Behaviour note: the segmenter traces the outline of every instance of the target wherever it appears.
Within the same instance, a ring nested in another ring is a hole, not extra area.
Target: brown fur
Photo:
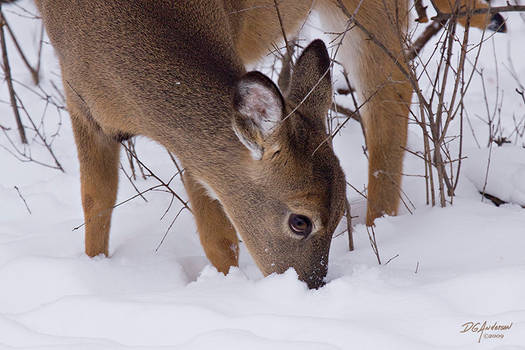
[[[205,252],[215,267],[225,273],[238,263],[238,232],[263,273],[281,272],[293,266],[310,287],[319,287],[326,273],[328,254],[332,234],[343,212],[345,187],[344,175],[329,144],[323,120],[330,104],[331,82],[326,72],[329,62],[323,45],[315,41],[297,61],[288,97],[284,100],[270,81],[258,74],[244,75],[244,65],[261,57],[282,35],[273,0],[256,0],[128,1],[36,0],[47,29],[59,58],[80,161],[82,196],[86,225],[86,253],[90,256],[107,254],[111,213],[115,201],[118,179],[119,139],[140,134],[156,140],[178,156],[187,170],[185,183]],[[409,84],[389,57],[361,32],[354,28],[342,49],[342,61],[353,68],[362,99],[371,98],[362,111],[370,155],[367,225],[385,213],[395,215],[398,207],[403,154],[406,141],[407,117],[412,92]],[[356,16],[394,55],[401,55],[398,28],[404,31],[408,23],[406,0],[398,0],[401,16],[395,17],[394,1],[365,0]],[[283,0],[278,2],[285,30],[291,37],[311,11],[312,1]],[[244,115],[246,111],[266,113],[266,109],[281,108],[283,117],[298,105],[297,111],[265,134],[258,124]],[[288,229],[287,220],[289,213],[299,213],[312,218],[316,232],[305,239],[299,239]],[[245,109],[245,85],[254,82],[267,93],[273,103],[262,108]],[[339,32],[347,20],[332,0],[317,0],[318,8]],[[344,0],[346,6],[352,13],[359,0]],[[472,23],[481,27],[487,23],[486,16]],[[309,98],[299,104],[319,80],[318,86]],[[260,153],[260,159],[253,159],[247,147]],[[445,0],[435,2],[446,8]]]

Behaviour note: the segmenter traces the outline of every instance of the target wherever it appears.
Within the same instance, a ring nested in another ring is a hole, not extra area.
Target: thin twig
[[[345,213],[347,225],[347,229],[349,242],[349,251],[353,251],[354,250],[354,246],[353,231],[351,221],[352,220],[351,213],[351,208],[348,200],[346,197],[345,204],[345,209],[346,213]]]
[[[369,241],[375,256],[376,256],[377,260],[379,265],[381,265],[381,261],[379,253],[376,239],[374,226],[366,226],[367,234],[368,232]]]
[[[30,123],[33,128],[33,130],[35,133],[36,137],[38,137],[45,147],[55,163],[57,169],[63,172],[65,172],[62,166],[54,152],[50,144],[44,135],[40,132],[38,128],[29,114],[22,101],[18,96],[16,96],[17,100],[20,105],[20,107],[26,116],[27,120],[29,120]]]
[[[16,101],[15,92],[13,86],[10,67],[7,53],[7,49],[5,37],[4,27],[6,23],[5,20],[2,9],[1,4],[0,5],[0,38],[2,50],[3,66],[4,73],[8,88],[10,99],[11,104],[14,114],[20,138],[23,145],[28,143],[23,124],[22,124]]]
[[[138,164],[139,164],[148,172],[148,176],[150,176],[156,179],[162,186],[166,188],[168,192],[175,196],[184,207],[191,212],[192,212],[187,203],[187,201],[184,201],[175,191],[171,189],[171,187],[160,178],[144,164],[141,160],[131,153],[133,157],[134,157]],[[129,149],[125,144],[121,142],[121,144],[126,150],[130,150]]]
[[[121,170],[124,174],[132,186],[139,195],[140,193],[141,198],[146,202],[148,202],[148,201],[140,192],[136,186],[133,180],[129,174],[128,176],[128,174],[124,168],[121,162],[120,164],[120,168]]]
[[[413,60],[421,51],[431,38],[435,36],[444,26],[447,20],[433,20],[433,22],[426,27],[424,31],[412,45],[408,50],[408,59]]]
[[[188,208],[186,207],[181,207],[181,208],[176,215],[170,224],[161,240],[155,250],[155,252],[158,252],[159,249],[165,240],[170,230],[177,219],[184,209]]]
[[[29,214],[33,214],[32,213],[25,199],[22,195],[18,187],[16,186],[14,186],[14,188],[17,192],[19,197],[20,197],[24,204]]]
[[[390,262],[400,256],[398,255],[400,254],[396,254],[396,255],[390,258],[384,265],[385,266],[389,264]]]
[[[35,85],[38,85],[39,81],[39,74],[38,70],[32,67],[18,42],[15,35],[2,13],[2,18],[4,22],[4,24],[8,31],[13,42],[25,65],[31,74],[33,81]],[[40,53],[41,49],[39,47],[39,51],[38,58],[40,62]]]

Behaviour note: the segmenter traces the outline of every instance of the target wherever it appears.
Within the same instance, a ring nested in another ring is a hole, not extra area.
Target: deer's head
[[[227,214],[259,267],[265,275],[283,272],[291,267],[295,268],[300,278],[312,288],[320,287],[327,271],[328,253],[333,233],[344,211],[345,195],[345,177],[332,148],[326,125],[326,117],[332,98],[329,68],[330,60],[324,43],[317,39],[305,49],[294,67],[287,98],[283,97],[271,80],[259,72],[249,72],[237,81],[234,94],[234,105],[236,112],[233,122],[234,132],[246,149],[241,168],[246,169],[238,183],[242,188],[233,189],[229,195],[223,195],[220,199]]]

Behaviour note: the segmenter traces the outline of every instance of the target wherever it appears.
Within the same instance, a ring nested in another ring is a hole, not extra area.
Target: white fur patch
[[[254,160],[258,160],[262,159],[263,153],[263,152],[260,146],[245,137],[243,133],[239,131],[238,127],[234,122],[232,126],[235,134],[243,145],[249,150],[251,155]]]
[[[215,191],[205,182],[199,179],[197,179],[198,183],[206,190],[208,197],[209,197],[213,200],[219,200],[219,199]]]

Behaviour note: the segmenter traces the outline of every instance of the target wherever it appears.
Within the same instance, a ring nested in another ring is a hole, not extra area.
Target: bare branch
[[[16,101],[15,94],[13,86],[10,67],[7,53],[7,49],[5,37],[4,27],[6,23],[0,3],[0,38],[2,50],[3,66],[5,77],[8,87],[11,105],[13,110],[19,134],[22,144],[28,144],[23,124],[22,124]]]
[[[19,197],[20,197],[24,204],[29,214],[33,214],[32,213],[25,199],[22,195],[18,187],[16,186],[14,186],[14,188],[17,192]]]

